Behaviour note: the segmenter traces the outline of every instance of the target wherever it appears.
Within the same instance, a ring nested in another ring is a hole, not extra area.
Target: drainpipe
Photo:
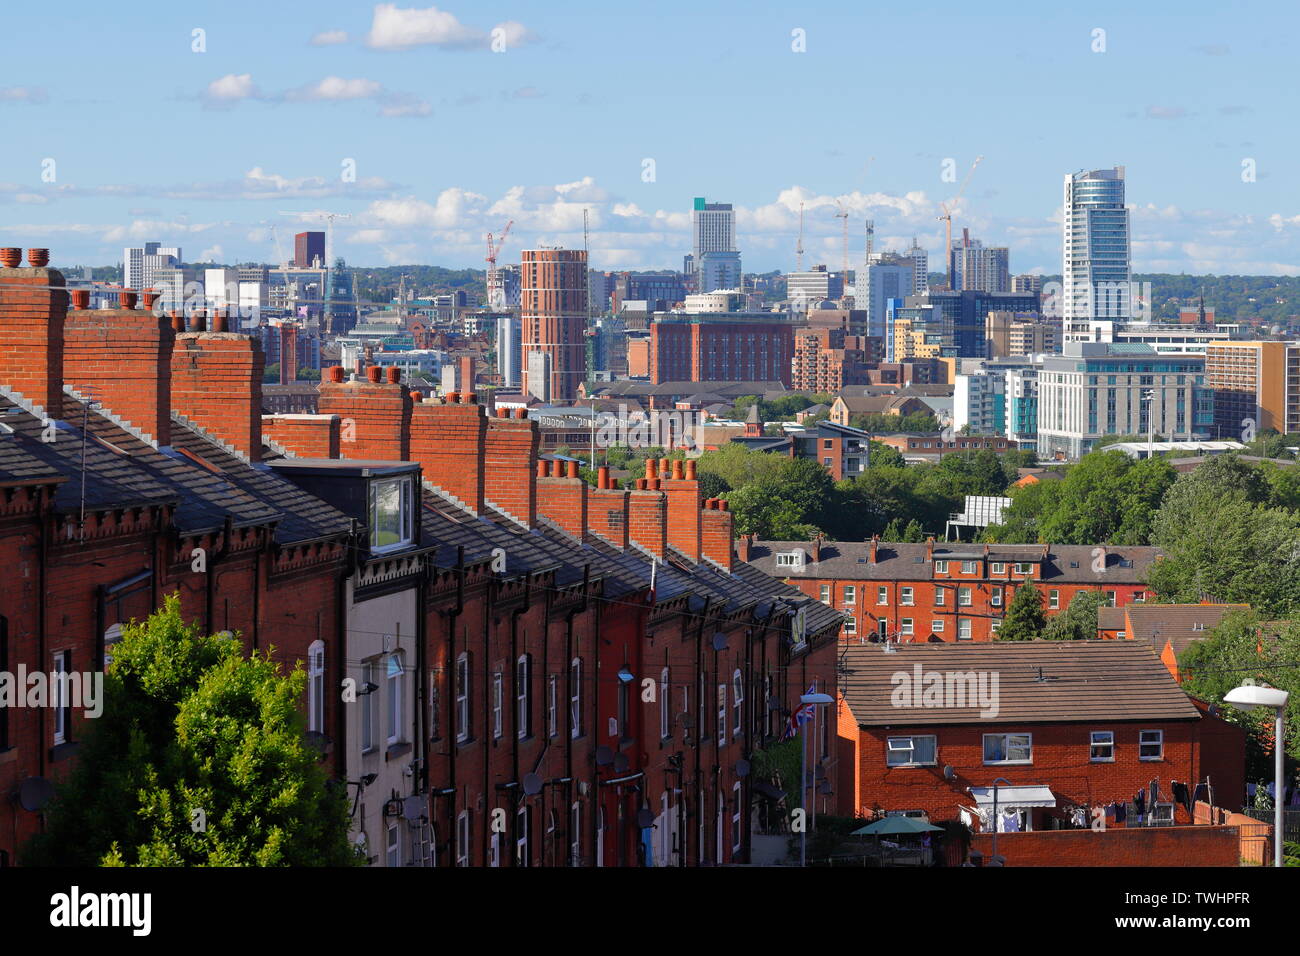
[[[341,689],[346,678],[346,669],[348,624],[348,595],[347,582],[352,572],[358,524],[357,519],[351,519],[349,532],[344,542],[344,553],[335,583],[336,599],[336,649],[333,655],[335,675],[335,687]],[[335,772],[338,779],[344,781],[348,778],[347,769],[348,743],[346,731],[347,726],[345,708],[336,703],[336,717]]]
[[[520,767],[518,697],[519,696],[517,659],[519,655],[518,644],[518,622],[520,617],[531,609],[531,592],[532,584],[531,575],[525,578],[524,600],[522,605],[511,612],[510,629],[510,658],[507,663],[510,668],[511,679],[509,685],[511,689],[510,705],[514,715],[513,719],[507,724],[503,717],[503,723],[512,729],[511,753],[511,778],[516,785],[513,819],[511,823],[511,832],[517,845],[520,836],[518,822],[519,801],[528,799],[522,792],[522,785],[519,771]],[[512,852],[511,857],[511,867],[518,864]],[[502,705],[504,710],[507,703],[503,700]],[[530,839],[529,854],[532,848]]]
[[[209,635],[216,632],[214,617],[215,585],[215,578],[218,565],[230,551],[233,533],[233,518],[232,514],[226,514],[223,525],[221,547],[213,549],[213,553],[208,556],[205,578],[206,592],[206,629]]]
[[[695,787],[697,800],[697,810],[696,833],[700,833],[700,819],[704,815],[702,751],[703,747],[702,732],[705,725],[705,700],[708,690],[708,679],[701,682],[699,678],[703,673],[703,633],[712,599],[706,598],[704,608],[701,612],[696,637],[696,682],[700,698],[697,702],[697,710],[694,747],[696,755]],[[697,868],[701,865],[704,855],[704,847],[702,837],[697,850]]]
[[[568,781],[565,788],[566,800],[566,814],[572,825],[572,807],[576,797],[573,768],[573,746],[572,721],[571,708],[567,705],[573,694],[571,663],[573,656],[573,630],[575,617],[587,611],[589,606],[590,564],[585,564],[583,574],[582,602],[579,607],[570,610],[566,615],[565,657],[563,664],[566,675],[567,698],[565,702],[566,749],[565,760],[565,775]],[[572,845],[574,835],[570,835],[568,843]]]
[[[453,842],[456,825],[456,764],[458,751],[455,702],[456,690],[457,659],[455,640],[456,624],[464,609],[465,578],[464,557],[464,545],[457,548],[457,586],[455,606],[447,612],[447,636],[449,676],[446,682],[450,693],[446,695],[447,717],[446,721],[448,756],[448,788],[451,798],[449,821],[453,831]],[[428,768],[426,764],[425,771],[425,784],[428,785]]]

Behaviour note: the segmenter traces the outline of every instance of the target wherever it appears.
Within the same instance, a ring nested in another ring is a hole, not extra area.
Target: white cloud
[[[366,41],[367,45],[376,49],[396,50],[426,45],[462,48],[484,45],[488,41],[485,33],[464,25],[451,13],[432,6],[424,9],[400,8],[395,4],[387,3],[375,5],[370,32]]]
[[[44,88],[36,87],[14,86],[16,87],[0,87],[0,103],[11,102],[15,103],[22,102],[34,105],[47,102],[49,96]]]
[[[311,38],[310,43],[314,46],[325,46],[342,44],[347,42],[349,38],[348,32],[341,30],[320,31]]]
[[[328,76],[316,83],[305,86],[286,94],[286,99],[301,100],[342,101],[372,98],[380,94],[384,88],[376,81],[363,78],[347,79],[335,76]]]
[[[224,252],[221,244],[215,244],[203,250],[200,254],[197,261],[207,261],[221,263],[224,259]]]
[[[249,73],[239,74],[232,73],[213,81],[208,85],[205,95],[209,100],[219,102],[236,102],[243,99],[254,98],[258,95],[256,87]]]
[[[507,49],[537,41],[537,36],[522,24],[516,21],[505,21],[494,26],[494,33],[500,31],[498,35],[504,40]]]

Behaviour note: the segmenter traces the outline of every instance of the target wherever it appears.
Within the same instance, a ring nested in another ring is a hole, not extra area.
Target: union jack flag
[[[794,738],[802,725],[813,718],[816,706],[812,704],[803,704],[792,712],[788,720],[786,729],[781,739],[786,740]],[[810,694],[816,693],[816,682],[814,682],[806,693]]]

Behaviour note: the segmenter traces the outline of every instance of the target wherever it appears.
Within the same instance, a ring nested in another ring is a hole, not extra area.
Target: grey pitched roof
[[[934,576],[933,562],[928,560],[925,543],[879,543],[876,564],[870,564],[870,542],[822,542],[819,562],[811,562],[811,543],[798,541],[757,541],[752,547],[750,561],[762,571],[785,578],[834,579],[871,581],[929,579]],[[1000,544],[988,546],[990,561],[1043,563],[1041,584],[1140,584],[1159,553],[1159,549],[1145,546],[1108,546],[1104,571],[1093,571],[1093,545],[1050,545],[1044,561],[1042,545],[1017,545]],[[932,560],[977,560],[983,557],[983,545],[935,542]],[[776,553],[792,551],[797,548],[803,548],[810,557],[802,570],[776,566]]]
[[[1103,641],[1050,641],[891,645],[891,654],[877,644],[845,645],[839,687],[860,727],[911,727],[961,724],[1026,725],[1053,723],[1198,720],[1199,712],[1146,643],[1107,640]],[[929,706],[895,695],[896,690],[913,688],[918,666],[921,674],[965,674],[986,675],[986,692],[993,691],[992,676],[997,675],[997,715],[982,715],[977,701],[973,706]]]

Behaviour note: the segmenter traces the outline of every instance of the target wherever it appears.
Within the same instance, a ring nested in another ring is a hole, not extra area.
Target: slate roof
[[[1116,609],[1124,615],[1118,627],[1126,630],[1126,638],[1145,642],[1159,654],[1167,642],[1171,643],[1174,654],[1179,655],[1191,644],[1204,639],[1230,612],[1250,609],[1248,604],[1211,604],[1155,604],[1145,603],[1129,605]]]
[[[814,563],[811,559],[811,543],[804,541],[758,541],[752,545],[750,562],[765,572],[785,578],[864,580],[926,580],[934,577],[933,563],[926,560],[926,543],[878,543],[877,564],[870,564],[870,542],[823,542],[820,551],[821,561]],[[1159,549],[1145,546],[1108,546],[1104,571],[1092,571],[1093,545],[1050,545],[1045,562],[1042,545],[995,544],[989,546],[990,560],[1006,562],[1044,562],[1040,584],[1137,584],[1143,582],[1147,571],[1156,559]],[[984,545],[935,542],[933,556],[936,560],[973,560],[982,558]],[[792,551],[801,547],[809,556],[802,570],[776,566],[776,553]]]
[[[84,444],[86,508],[93,511],[124,507],[175,504],[174,523],[183,534],[220,529],[229,513],[237,527],[276,522],[276,540],[286,544],[346,533],[351,524],[342,513],[263,468],[246,463],[179,417],[173,418],[171,447],[155,448],[99,412],[85,407],[74,396],[65,395],[64,420],[54,422],[54,442],[41,441],[45,424],[0,393],[0,420],[15,430],[12,435],[0,435],[0,456],[9,443],[18,450],[8,452],[9,459],[19,454],[66,478],[55,493],[55,510],[65,513],[79,512],[82,499],[82,457]],[[84,443],[81,426],[83,419],[87,423]]]
[[[1017,725],[1135,721],[1174,721],[1199,719],[1199,712],[1147,644],[1127,641],[997,641],[971,644],[891,644],[892,654],[878,644],[845,645],[842,654],[844,670],[840,674],[839,687],[860,727],[907,727],[964,724]],[[992,676],[997,674],[997,716],[981,716],[979,707],[921,706],[894,696],[896,689],[912,686],[918,664],[922,673],[987,673],[986,690],[992,691]],[[907,685],[893,679],[900,672],[910,678]],[[910,706],[893,706],[896,699]]]

